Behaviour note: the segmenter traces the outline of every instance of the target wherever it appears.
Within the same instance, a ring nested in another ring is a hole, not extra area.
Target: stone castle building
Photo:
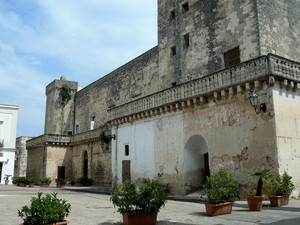
[[[63,78],[54,81],[46,87],[47,103],[44,135],[27,141],[28,157],[27,175],[38,177],[49,176],[54,180],[58,175],[69,180],[84,176],[94,179],[97,185],[113,185],[128,179],[139,181],[142,177],[155,178],[169,184],[171,193],[184,194],[200,187],[204,181],[204,177],[222,168],[234,173],[241,186],[243,194],[254,186],[255,180],[251,180],[248,175],[254,168],[268,168],[274,173],[282,173],[286,170],[292,177],[299,191],[300,185],[300,176],[298,172],[300,160],[300,42],[300,2],[296,0],[285,1],[277,0],[159,0],[158,5],[158,45],[128,63],[80,90],[77,83]],[[258,95],[258,105],[256,109],[250,104],[249,97],[252,90]],[[62,90],[70,94],[71,99],[64,97]],[[106,144],[101,133],[106,135]]]

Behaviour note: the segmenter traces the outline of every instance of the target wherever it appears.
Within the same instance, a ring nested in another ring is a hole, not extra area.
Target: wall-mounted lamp
[[[249,98],[250,102],[252,106],[255,110],[256,114],[259,114],[261,111],[266,112],[267,107],[265,103],[261,103],[259,106],[259,110],[257,110],[258,102],[258,95],[253,91],[255,90],[252,90]]]
[[[108,126],[107,126],[104,132],[105,132],[105,134],[106,138],[110,139],[114,139],[115,141],[116,137],[115,134],[111,134],[111,131],[110,131]]]

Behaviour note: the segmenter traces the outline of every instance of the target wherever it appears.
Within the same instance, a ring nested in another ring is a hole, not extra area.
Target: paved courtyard
[[[110,201],[110,196],[105,194],[100,193],[100,189],[96,187],[88,188],[75,188],[71,187],[62,189],[58,189],[53,187],[49,188],[42,188],[38,187],[32,188],[25,188],[8,185],[0,185],[0,210],[1,214],[0,221],[0,225],[17,225],[23,221],[18,216],[17,211],[24,205],[28,205],[32,196],[36,196],[39,191],[46,193],[58,192],[58,197],[65,199],[72,205],[71,215],[67,218],[70,222],[70,225],[77,225],[81,224],[92,225],[121,225],[122,217],[115,209]],[[225,224],[242,225],[258,224],[263,225],[286,225],[284,224],[296,225],[300,225],[300,200],[291,200],[289,205],[282,207],[268,207],[269,201],[264,202],[263,210],[259,212],[249,212],[246,201],[239,201],[234,203],[232,214],[213,217],[206,216],[204,204],[199,202],[196,196],[192,198],[173,199],[168,201],[163,209],[159,212],[157,225],[169,225],[210,224],[221,225]]]

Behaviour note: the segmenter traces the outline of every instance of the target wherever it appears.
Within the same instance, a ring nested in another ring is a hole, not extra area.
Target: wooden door
[[[65,179],[65,166],[58,166],[58,172],[57,177],[60,178]]]
[[[123,183],[127,180],[131,181],[130,163],[130,160],[123,160],[122,163],[122,183]]]
[[[204,179],[206,182],[206,177],[210,177],[210,173],[209,162],[209,157],[208,153],[205,153],[204,156],[204,175],[205,179]]]

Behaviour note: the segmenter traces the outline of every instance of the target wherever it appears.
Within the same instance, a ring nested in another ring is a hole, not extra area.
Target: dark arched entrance
[[[84,152],[83,161],[83,176],[84,178],[88,178],[88,155],[87,151]]]
[[[205,182],[206,176],[210,175],[209,163],[208,148],[207,144],[203,137],[199,135],[193,135],[189,139],[185,145],[184,152],[184,167],[185,185],[188,192],[197,189],[201,188],[202,184]]]

